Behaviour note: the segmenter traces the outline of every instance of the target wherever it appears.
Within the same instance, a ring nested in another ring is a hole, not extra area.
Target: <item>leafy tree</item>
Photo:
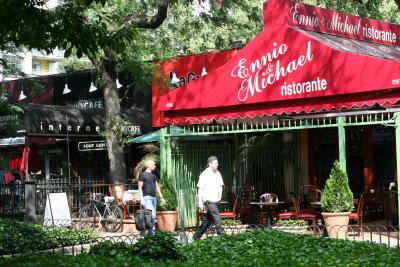
[[[114,127],[121,124],[119,97],[115,82],[117,75],[117,63],[123,59],[125,47],[129,45],[138,33],[138,28],[154,29],[160,26],[167,16],[169,0],[155,0],[149,1],[148,9],[135,13],[131,12],[137,6],[139,1],[119,0],[69,0],[52,10],[46,9],[46,0],[1,0],[0,5],[1,9],[0,16],[4,22],[0,27],[2,38],[0,42],[0,49],[5,49],[7,45],[13,44],[17,47],[36,48],[49,52],[57,46],[65,49],[65,56],[68,57],[74,50],[79,58],[85,54],[94,65],[102,81],[101,87],[105,103],[106,115],[105,125],[111,176],[116,184],[120,184],[126,182],[126,172],[123,148],[119,138],[122,127]]]

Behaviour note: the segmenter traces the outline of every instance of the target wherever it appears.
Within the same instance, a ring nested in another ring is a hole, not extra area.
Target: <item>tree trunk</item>
[[[116,65],[116,61],[112,59],[102,59],[97,61],[95,65],[97,71],[101,78],[102,82],[101,88],[103,92],[103,96],[104,100],[106,117],[105,124],[105,128],[107,132],[106,140],[107,142],[107,148],[109,160],[110,174],[112,180],[115,185],[125,184],[127,182],[126,175],[126,168],[122,142],[121,144],[118,138],[119,133],[112,129],[114,121],[121,118],[120,113],[120,105],[118,92],[115,81],[116,77],[115,67]],[[122,190],[125,186],[119,186]]]

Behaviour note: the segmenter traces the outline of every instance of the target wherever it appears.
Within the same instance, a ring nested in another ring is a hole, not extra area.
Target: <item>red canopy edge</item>
[[[170,112],[165,112],[164,117],[166,123],[175,125],[186,124],[195,124],[208,123],[213,121],[235,119],[242,119],[269,116],[278,116],[283,114],[292,115],[296,115],[304,113],[313,113],[333,111],[345,111],[351,109],[369,108],[377,105],[388,108],[400,102],[400,89],[393,90],[377,91],[372,93],[364,94],[343,95],[322,99],[320,98],[308,99],[301,101],[294,105],[291,101],[274,102],[242,106],[241,110],[237,112],[237,107],[232,107],[221,109],[217,108],[211,109],[183,110]]]
[[[308,112],[367,106],[393,104],[398,101],[397,95],[391,97],[386,93],[400,87],[400,48],[373,44],[357,40],[356,41],[341,37],[332,38],[327,34],[305,32],[296,28],[286,27],[269,27],[257,36],[235,55],[224,64],[200,79],[162,95],[157,110],[165,112],[164,121],[170,123],[188,123],[199,122],[221,118],[241,118],[276,114]],[[308,93],[305,88],[312,83],[319,88]],[[299,93],[290,93],[288,89],[290,84],[294,88],[299,88]],[[286,74],[277,77],[278,69],[282,69]],[[265,81],[271,75],[275,75],[274,79],[269,83]],[[282,49],[283,53],[278,53],[277,49]],[[256,86],[256,76],[259,80]],[[266,56],[267,60],[261,64]]]

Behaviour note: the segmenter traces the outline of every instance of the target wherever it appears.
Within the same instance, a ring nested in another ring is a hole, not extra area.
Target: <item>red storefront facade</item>
[[[247,135],[237,142],[247,142],[253,133],[259,137],[260,133],[284,132],[281,141],[296,136],[296,154],[302,172],[290,174],[303,176],[294,184],[284,181],[282,186],[289,184],[293,190],[297,185],[312,184],[322,188],[326,173],[317,170],[321,160],[318,155],[328,146],[333,155],[327,157],[329,164],[335,158],[339,158],[343,169],[348,169],[350,178],[359,181],[351,183],[356,193],[379,187],[388,187],[388,183],[397,182],[398,157],[400,149],[396,141],[400,134],[394,126],[398,124],[397,115],[400,96],[400,26],[323,9],[288,0],[269,0],[264,3],[264,29],[242,49],[179,58],[175,61],[161,63],[161,73],[168,82],[174,73],[181,75],[191,69],[200,74],[202,67],[206,67],[208,74],[190,82],[182,82],[180,87],[170,90],[160,83],[153,83],[153,126],[179,125],[188,130],[179,136],[166,133],[167,146],[165,160],[165,165],[169,172],[176,172],[173,166],[177,166],[168,144],[186,136],[220,136],[224,133],[235,135]],[[232,183],[230,191],[235,191],[238,184],[247,180],[246,173],[235,174],[237,181]],[[269,191],[273,183],[268,182],[262,188]],[[280,176],[289,176],[283,170]],[[264,177],[258,180],[272,179]]]

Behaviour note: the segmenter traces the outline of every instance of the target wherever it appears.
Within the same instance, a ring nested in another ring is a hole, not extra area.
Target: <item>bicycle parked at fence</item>
[[[99,223],[105,231],[115,232],[121,229],[123,225],[123,214],[121,209],[118,205],[114,203],[115,198],[111,196],[104,196],[104,202],[97,200],[102,198],[104,194],[98,193],[90,193],[90,204],[84,206],[80,209],[79,214],[79,221],[81,225],[88,225],[94,228]]]

